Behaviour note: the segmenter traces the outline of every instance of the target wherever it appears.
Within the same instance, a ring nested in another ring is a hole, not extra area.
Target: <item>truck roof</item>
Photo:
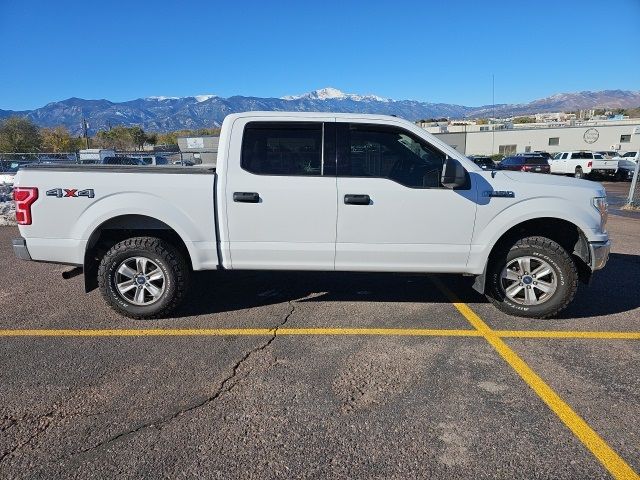
[[[335,117],[341,119],[367,119],[376,120],[399,121],[411,123],[407,120],[396,116],[377,114],[349,113],[323,112],[310,112],[276,111],[248,111],[246,112],[236,113],[228,115],[225,119],[233,120],[237,118],[250,117],[290,118],[294,117],[302,119],[311,119],[321,117]]]

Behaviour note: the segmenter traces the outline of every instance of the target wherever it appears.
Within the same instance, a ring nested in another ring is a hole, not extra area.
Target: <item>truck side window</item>
[[[244,131],[241,154],[241,167],[252,173],[265,175],[312,176],[321,176],[322,133],[322,123],[302,123],[250,122],[246,126]]]
[[[338,124],[339,135],[338,146],[338,176],[357,177],[386,178],[412,188],[441,188],[440,178],[446,155],[404,129],[378,125],[356,124]]]

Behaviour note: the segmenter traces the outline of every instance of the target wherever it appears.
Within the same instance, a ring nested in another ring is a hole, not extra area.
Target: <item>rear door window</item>
[[[540,157],[541,158],[531,158],[527,159],[527,164],[536,165],[548,165],[548,161],[544,158]]]
[[[322,123],[316,122],[250,122],[245,127],[242,144],[241,157],[241,167],[249,172],[262,175],[307,176],[319,176],[322,172],[322,144],[323,130]]]

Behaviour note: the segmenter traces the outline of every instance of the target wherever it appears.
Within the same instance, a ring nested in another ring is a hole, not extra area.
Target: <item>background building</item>
[[[557,123],[551,122],[523,124],[514,124],[509,122],[495,123],[483,125],[439,125],[422,127],[466,155],[478,154],[483,155],[507,154],[540,150],[552,153],[560,151],[577,150],[612,151],[623,152],[640,150],[640,119],[629,119],[631,120],[568,122]]]
[[[191,160],[197,164],[199,163],[215,165],[217,160],[218,147],[219,141],[219,136],[206,135],[202,136],[177,137],[179,150],[182,151],[184,160]],[[184,154],[189,154],[188,156]]]

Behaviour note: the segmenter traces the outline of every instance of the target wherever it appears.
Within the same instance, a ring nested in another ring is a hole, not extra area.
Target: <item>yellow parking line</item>
[[[262,336],[273,335],[275,329],[259,328],[232,328],[230,329],[12,329],[0,330],[0,337],[17,337],[21,336],[38,337],[104,337],[173,336]],[[276,335],[362,335],[385,336],[447,336],[480,337],[480,333],[475,330],[467,329],[456,330],[452,329],[407,329],[385,328],[279,328]]]
[[[500,338],[555,338],[578,339],[611,339],[634,340],[640,340],[640,332],[599,331],[552,331],[526,330],[493,330],[493,333]]]
[[[566,402],[547,384],[535,372],[523,359],[519,356],[469,307],[464,303],[458,301],[452,293],[439,280],[434,280],[439,288],[449,297],[456,308],[489,343],[500,355],[518,374],[604,466],[615,479],[636,479],[640,477]]]
[[[17,337],[21,336],[36,337],[133,337],[156,336],[264,336],[273,335],[274,329],[263,328],[177,329],[159,329],[0,329],[0,337]],[[421,329],[399,328],[337,328],[279,328],[276,334],[292,336],[299,335],[332,335],[336,336],[345,335],[380,336],[432,336],[455,337],[482,337],[482,333],[475,329]],[[607,339],[640,340],[640,332],[592,331],[554,331],[532,330],[491,330],[494,335],[501,338],[550,338],[573,339]]]

